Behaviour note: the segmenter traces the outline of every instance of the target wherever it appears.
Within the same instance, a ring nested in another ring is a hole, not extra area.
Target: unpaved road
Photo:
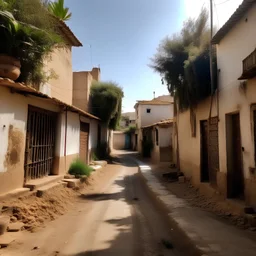
[[[16,256],[20,255],[31,256],[46,255],[53,256],[77,256],[102,255],[139,256],[194,255],[186,251],[186,245],[183,247],[176,247],[172,240],[177,240],[182,239],[177,232],[168,226],[164,220],[161,213],[147,193],[140,179],[137,166],[130,156],[120,155],[120,164],[112,167],[117,169],[115,175],[100,188],[95,189],[92,194],[82,195],[77,201],[74,206],[69,212],[52,222],[48,223],[46,227],[35,233],[21,232],[14,243],[10,247],[0,250],[0,255],[9,256]]]

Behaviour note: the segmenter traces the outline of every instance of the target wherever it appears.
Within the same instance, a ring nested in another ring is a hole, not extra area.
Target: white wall
[[[167,105],[141,105],[141,103],[138,107],[138,128],[149,125],[155,123],[164,119],[168,119],[173,118],[174,113],[173,108],[173,104]],[[151,109],[151,113],[147,113],[147,109]]]
[[[250,110],[250,104],[256,103],[256,79],[248,80],[247,89],[243,92],[239,87],[241,82],[236,79],[242,75],[242,62],[256,47],[256,35],[255,31],[256,17],[256,4],[254,4],[253,8],[249,11],[221,41],[217,48],[217,53],[218,67],[220,70],[219,79],[220,93],[220,112],[219,135],[220,161],[220,171],[227,172],[226,136],[226,128],[225,119],[226,114],[239,111],[240,115],[241,138],[242,146],[246,149],[243,153],[243,161],[245,177],[249,177],[249,167],[255,167],[254,156],[254,149],[251,122],[252,122]]]
[[[80,149],[80,125],[79,114],[70,112],[68,112],[67,127],[67,155],[69,155],[78,154]]]
[[[28,107],[30,105],[46,109],[55,112],[59,111],[59,107],[51,103],[47,100],[34,97],[29,95],[25,96],[17,93],[11,93],[9,89],[1,86],[0,89],[0,194],[5,193],[9,191],[23,186],[24,178],[24,162],[25,148]],[[12,161],[8,161],[12,154],[14,157]]]
[[[158,127],[159,135],[159,146],[162,147],[167,147],[172,145],[172,127],[168,127],[164,128],[162,127]]]

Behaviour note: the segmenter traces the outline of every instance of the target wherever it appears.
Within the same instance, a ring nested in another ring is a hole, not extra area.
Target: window
[[[147,108],[149,109],[146,109],[147,114],[148,113],[151,113],[151,109]]]

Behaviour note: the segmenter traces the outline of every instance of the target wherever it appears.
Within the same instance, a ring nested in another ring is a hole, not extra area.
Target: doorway
[[[56,124],[56,113],[46,110],[32,106],[29,106],[28,109],[27,128],[26,141],[25,160],[25,164],[24,169],[25,169],[24,178],[24,184],[30,180],[38,179],[52,174],[53,167],[54,153],[55,140]]]
[[[201,133],[200,131],[201,137],[201,182],[209,182],[209,172],[208,155],[209,157],[208,150],[208,121],[206,120],[202,120],[204,121],[200,121],[200,127]]]
[[[88,123],[80,122],[80,158],[83,162],[87,164],[88,162],[88,153],[89,135],[89,125]]]
[[[226,116],[226,120],[227,152],[227,197],[232,198],[237,198],[244,199],[244,180],[242,160],[242,147],[241,143],[240,124],[240,117],[239,113],[234,113],[236,114],[231,114]]]

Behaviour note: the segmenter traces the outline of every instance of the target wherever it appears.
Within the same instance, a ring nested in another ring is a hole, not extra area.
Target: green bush
[[[94,151],[92,154],[92,160],[94,161],[98,161],[99,159],[96,153]]]
[[[91,173],[93,170],[93,168],[85,164],[82,160],[78,159],[77,159],[71,163],[70,167],[69,168],[69,174],[74,175],[80,175],[89,177]]]

